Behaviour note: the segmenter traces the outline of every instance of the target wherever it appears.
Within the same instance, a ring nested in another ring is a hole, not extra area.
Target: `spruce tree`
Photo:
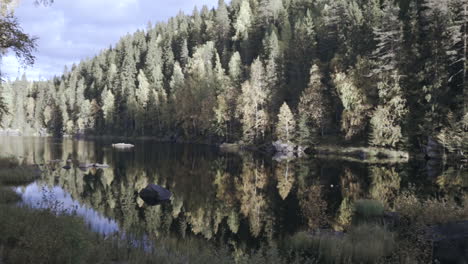
[[[276,135],[278,139],[284,142],[290,142],[294,137],[295,132],[296,134],[296,123],[295,118],[288,105],[285,101],[280,109],[278,116],[278,122],[276,126]]]
[[[240,10],[234,23],[235,34],[233,39],[236,40],[247,40],[249,36],[249,31],[251,27],[252,23],[252,11],[248,0],[243,0],[240,7]]]
[[[268,116],[266,110],[266,104],[268,96],[268,92],[264,78],[265,71],[262,63],[258,57],[252,64],[251,69],[250,80],[245,82],[242,86],[242,92],[238,111],[242,115],[243,139],[248,143],[253,143],[256,141],[264,138],[266,132]]]
[[[330,122],[329,114],[330,110],[329,105],[329,101],[326,95],[326,89],[325,85],[321,81],[322,76],[321,75],[320,70],[317,65],[313,65],[310,70],[310,79],[309,83],[307,87],[302,93],[298,107],[299,115],[304,116],[309,120],[310,120],[316,129],[316,131],[320,131],[323,136],[324,129],[326,129]]]

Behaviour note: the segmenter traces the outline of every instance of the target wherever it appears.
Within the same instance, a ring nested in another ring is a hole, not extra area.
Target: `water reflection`
[[[117,233],[119,229],[117,222],[104,216],[96,211],[92,208],[83,205],[78,201],[74,200],[68,192],[57,186],[53,187],[47,187],[36,182],[25,187],[20,187],[16,188],[16,192],[22,196],[23,203],[34,208],[61,210],[67,210],[85,219],[85,221],[94,232],[107,236]]]
[[[43,171],[42,180],[25,188],[19,188],[26,201],[33,206],[41,197],[42,186],[47,186],[46,190],[52,190],[64,205],[78,207],[77,212],[89,222],[93,229],[104,234],[109,234],[118,230],[143,234],[153,238],[161,236],[172,236],[180,238],[195,237],[206,239],[219,243],[227,243],[238,249],[248,249],[302,230],[320,228],[346,229],[350,224],[353,204],[358,199],[376,199],[390,207],[398,193],[410,185],[416,185],[420,195],[456,195],[468,187],[466,173],[458,176],[459,170],[444,168],[434,177],[434,169],[427,169],[427,165],[419,163],[411,164],[367,164],[334,159],[303,159],[278,161],[245,153],[241,155],[222,153],[210,146],[176,145],[136,141],[134,150],[125,153],[111,149],[111,141],[75,141],[68,139],[62,141],[34,138],[0,138],[1,154],[13,154],[28,163],[40,164]],[[146,206],[137,193],[150,183],[159,185],[171,191],[173,195],[170,202],[153,207]],[[83,163],[104,163],[111,167],[103,169],[90,168],[84,171],[78,167]],[[71,160],[71,169],[62,168],[66,160]],[[61,160],[61,163],[51,163],[52,160]]]

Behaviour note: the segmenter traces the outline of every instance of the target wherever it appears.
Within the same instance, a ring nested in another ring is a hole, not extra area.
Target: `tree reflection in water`
[[[164,235],[176,238],[198,237],[217,243],[227,243],[237,250],[246,250],[258,247],[266,242],[271,245],[286,236],[299,231],[323,228],[346,229],[351,221],[353,203],[359,199],[375,199],[390,207],[395,197],[413,181],[429,193],[435,190],[443,191],[448,195],[460,193],[466,186],[466,177],[454,169],[445,171],[435,178],[426,177],[427,170],[416,168],[410,164],[359,164],[337,160],[321,160],[310,158],[274,162],[271,158],[244,153],[240,155],[223,153],[212,147],[188,145],[176,145],[137,141],[135,149],[128,152],[119,152],[112,149],[109,141],[90,141],[65,139],[59,142],[50,139],[28,138],[0,138],[1,155],[13,155],[30,164],[40,164],[44,174],[39,181],[27,187],[17,188],[31,205],[38,197],[32,196],[44,185],[57,191],[56,197],[66,207],[77,207],[77,213],[88,221],[93,230],[105,234],[120,231],[144,234],[154,239]],[[153,207],[145,205],[136,194],[149,183],[159,184],[174,193],[169,203]],[[77,167],[83,163],[104,163],[111,166],[106,169],[91,169],[83,171]],[[71,158],[72,168],[68,170],[60,168]],[[58,165],[49,161],[62,160]]]

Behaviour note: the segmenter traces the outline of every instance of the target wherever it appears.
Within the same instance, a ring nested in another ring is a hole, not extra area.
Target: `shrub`
[[[38,177],[38,173],[37,169],[31,166],[19,166],[17,167],[4,169],[0,169],[0,183],[7,185],[16,185],[14,186],[27,184],[33,182]]]
[[[363,199],[365,200],[359,200],[355,202],[354,207],[354,215],[358,218],[355,218],[359,221],[360,220],[368,220],[383,216],[384,212],[384,207],[381,202],[380,202],[376,200],[369,200]]]
[[[398,196],[395,200],[395,210],[405,217],[410,225],[429,225],[445,223],[453,221],[465,220],[468,215],[468,200],[466,196],[464,198],[464,202],[461,206],[452,200],[431,198],[427,200],[422,201],[411,191],[405,191]]]
[[[293,250],[314,256],[322,263],[373,263],[377,262],[383,258],[392,254],[395,244],[394,235],[380,226],[371,224],[363,224],[351,228],[348,233],[342,235],[331,233],[319,235],[314,235],[304,232],[297,233],[288,240],[288,244]]]
[[[21,198],[16,192],[9,188],[3,187],[0,186],[0,204],[14,203],[20,201],[21,199]]]
[[[19,166],[18,160],[13,157],[0,157],[0,169],[11,168]]]

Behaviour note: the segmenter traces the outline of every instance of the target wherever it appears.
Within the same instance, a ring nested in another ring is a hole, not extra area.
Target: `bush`
[[[365,224],[352,228],[349,232],[344,247],[344,256],[352,256],[353,263],[374,263],[383,257],[390,255],[393,251],[395,244],[393,233],[386,230],[381,226],[369,224]]]
[[[377,217],[382,217],[384,213],[384,207],[382,203],[376,200],[359,200],[355,202],[354,207],[354,214],[356,218],[357,216],[356,220],[365,220],[363,221],[374,219]]]
[[[398,196],[395,200],[395,210],[405,217],[410,225],[429,225],[445,223],[455,221],[466,220],[468,217],[468,196],[464,197],[462,205],[458,205],[454,200],[440,199],[433,198],[422,201],[411,191],[405,191]]]
[[[21,198],[16,192],[9,188],[3,187],[0,186],[0,204],[4,204],[11,203],[19,202],[21,199]]]
[[[0,169],[0,182],[1,184],[18,186],[18,185],[22,185],[27,184],[32,182],[38,178],[38,173],[37,169],[31,166],[21,166],[17,167],[4,169]]]
[[[0,157],[0,169],[11,168],[19,166],[19,162],[13,157]]]
[[[365,224],[352,227],[345,235],[331,234],[313,235],[306,232],[300,232],[295,234],[287,241],[292,250],[304,253],[316,257],[322,263],[373,263],[377,262],[383,258],[392,254],[395,244],[393,233],[386,230],[381,226],[369,224]]]

